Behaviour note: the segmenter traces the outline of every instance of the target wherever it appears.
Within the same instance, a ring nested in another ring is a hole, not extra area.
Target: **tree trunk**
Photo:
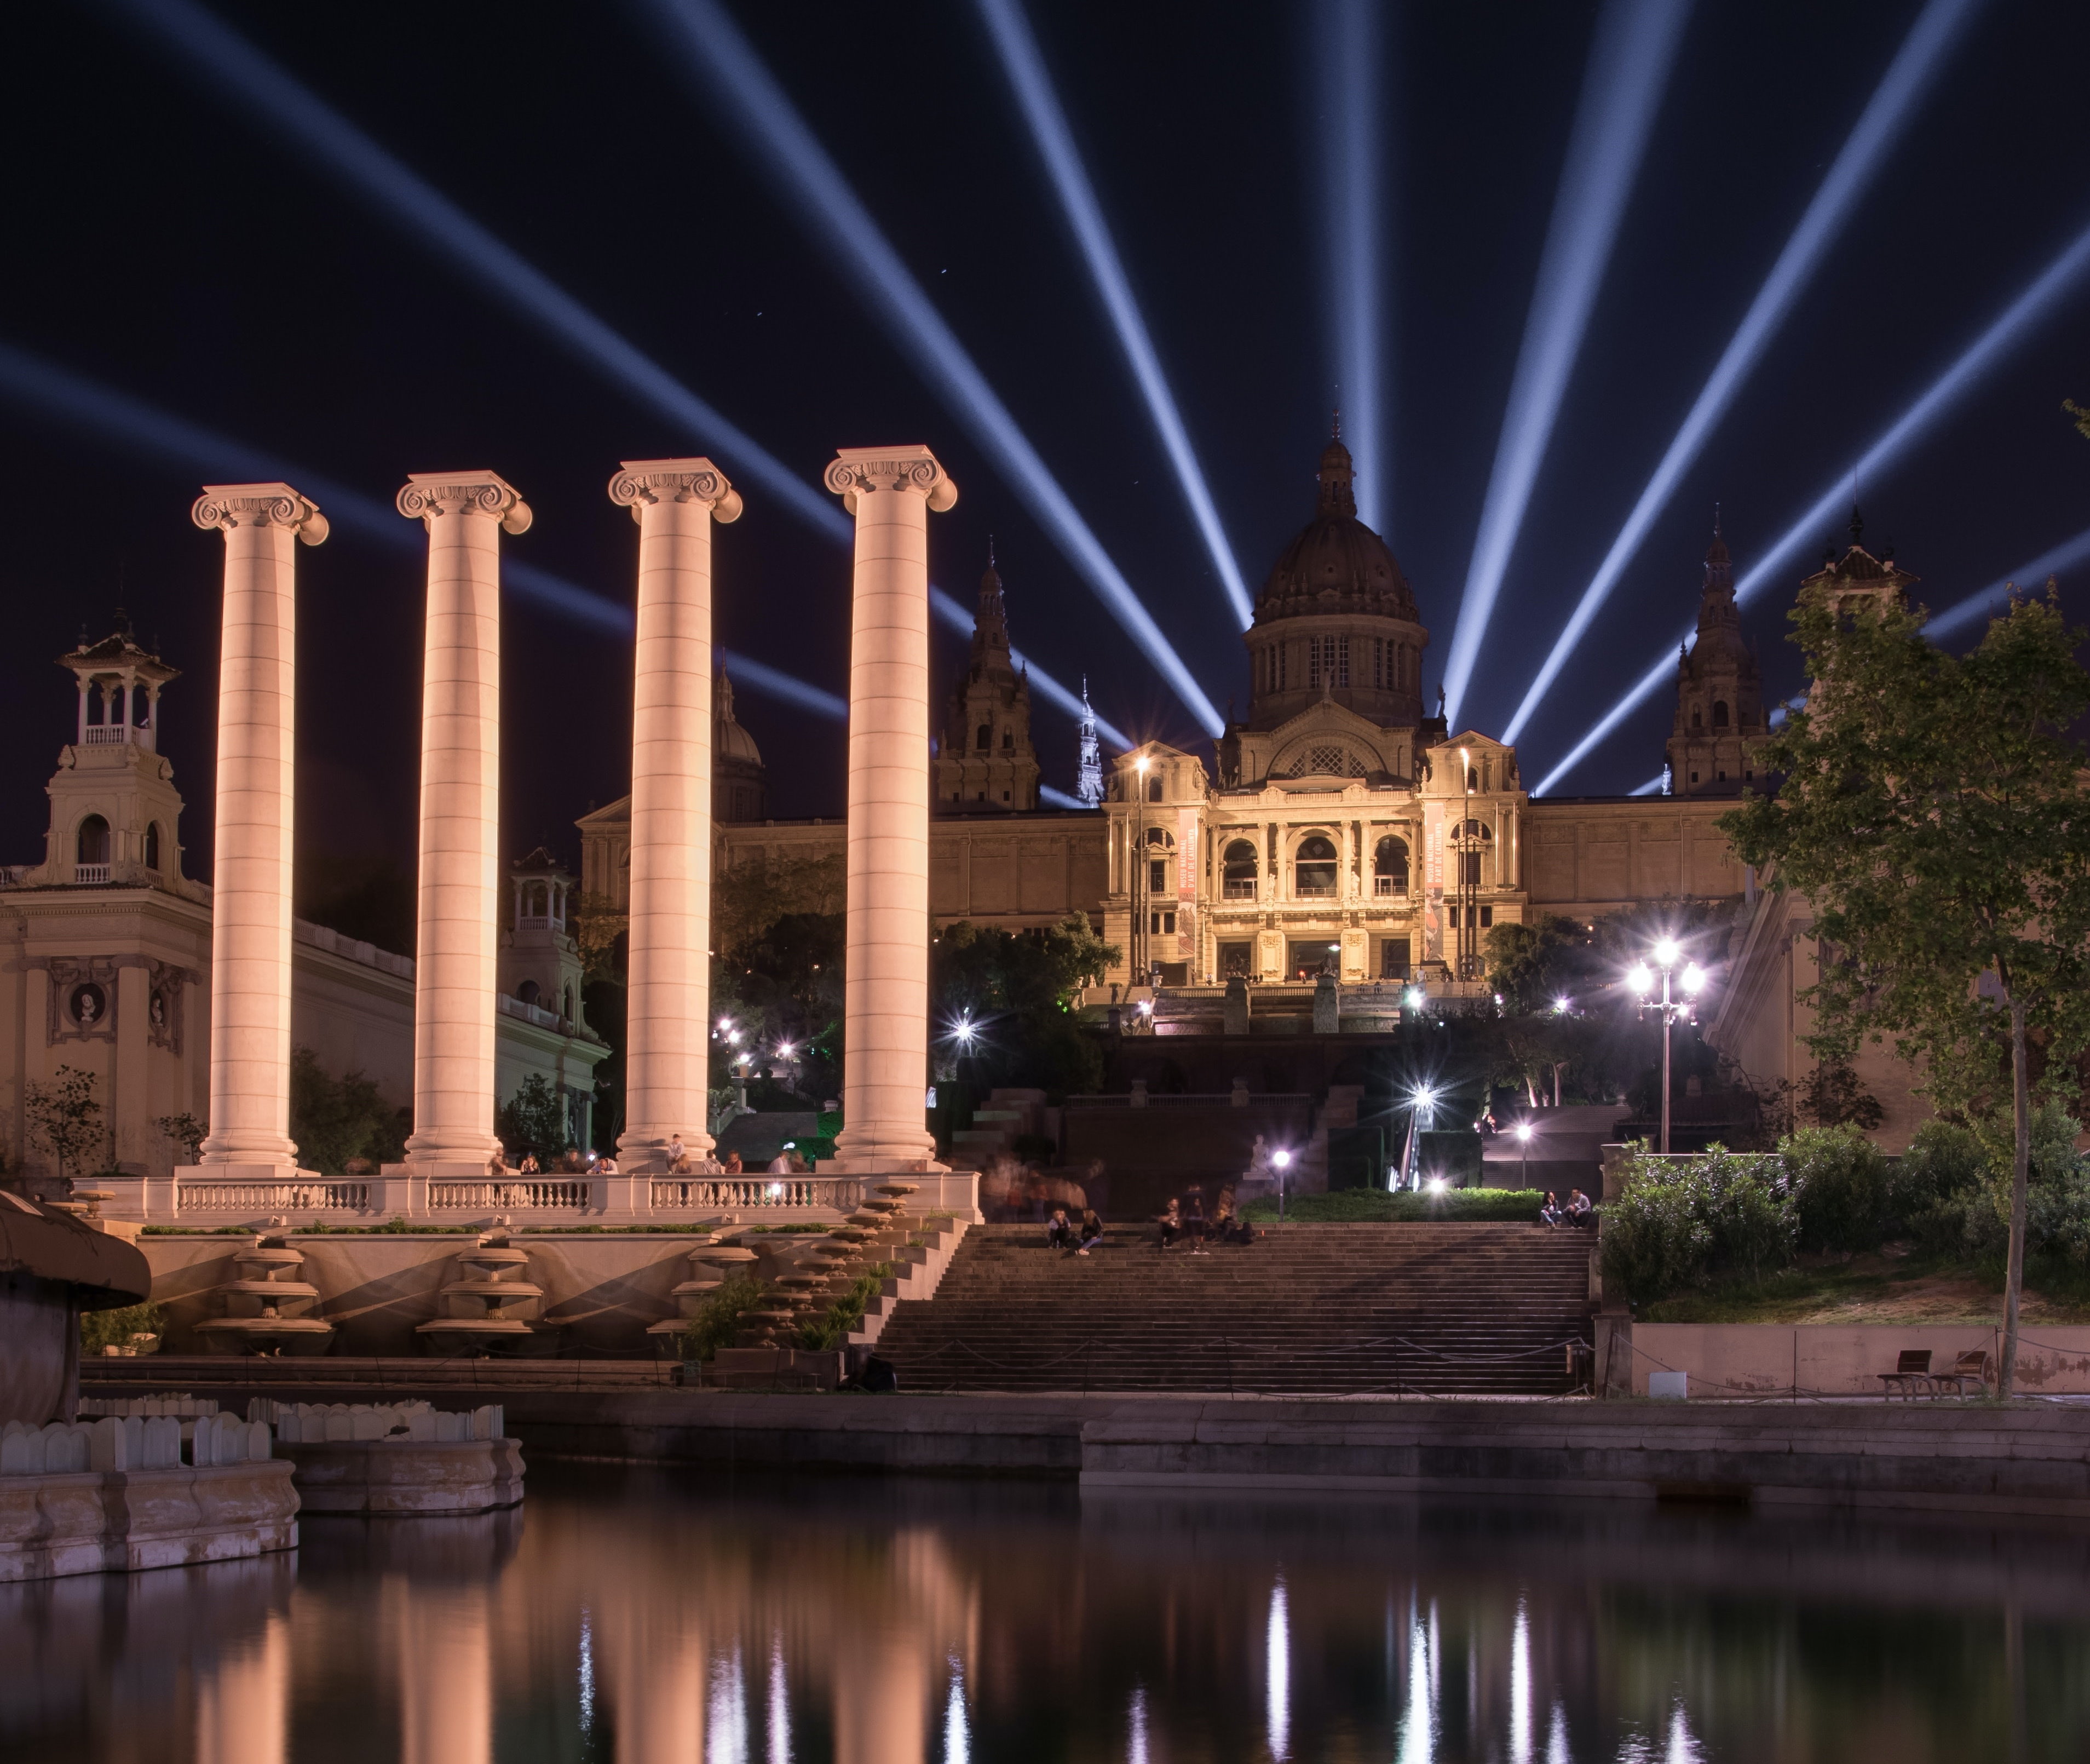
[[[1534,1080],[1530,1072],[1527,1071],[1524,1075],[1529,1104],[1534,1111],[1539,1105],[1539,1099]]]
[[[2005,1329],[1998,1380],[1998,1398],[2006,1400],[2012,1396],[2019,1328],[2019,1315],[2028,1212],[2030,1121],[2026,1039],[2026,1013],[2023,1001],[2014,996],[2010,1002],[2015,1138],[2010,1227],[2005,1300]]]

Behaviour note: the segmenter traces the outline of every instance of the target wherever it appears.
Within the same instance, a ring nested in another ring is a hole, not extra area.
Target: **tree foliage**
[[[846,908],[845,854],[836,851],[772,870],[756,864],[741,865],[715,876],[712,891],[713,948],[728,961],[740,955],[786,916],[802,914],[840,917]]]
[[[497,1132],[509,1156],[518,1160],[525,1152],[534,1154],[548,1167],[549,1160],[561,1155],[572,1145],[566,1098],[554,1090],[541,1073],[531,1073],[523,1078],[514,1095],[497,1112]]]
[[[2013,1363],[2024,1228],[2032,1091],[2075,1094],[2074,1063],[2090,1043],[2090,806],[2084,743],[2071,730],[2090,705],[2090,679],[2075,656],[2086,634],[2067,628],[2051,592],[2045,601],[2014,600],[1964,657],[1936,648],[1922,637],[1924,613],[1890,599],[1840,605],[1818,594],[1804,596],[1791,617],[1813,683],[1808,700],[1766,744],[1762,764],[1783,779],[1774,796],[1752,795],[1720,822],[1744,861],[1768,870],[1768,886],[1804,892],[1814,909],[1819,979],[1804,995],[1817,1013],[1811,1045],[1823,1061],[1845,1063],[1864,1041],[1891,1039],[1903,1058],[1921,1063],[1923,1086],[1941,1111],[1970,1122],[1992,1119],[2007,1095],[2014,1128],[2014,1217],[2006,1301],[2006,1379]]]
[[[359,1160],[376,1166],[402,1160],[411,1111],[393,1106],[384,1099],[375,1081],[357,1070],[338,1078],[326,1072],[311,1048],[293,1049],[290,1077],[290,1126],[301,1166],[321,1174],[344,1175],[350,1161]]]
[[[105,1147],[109,1138],[96,1073],[68,1065],[59,1065],[49,1082],[30,1083],[25,1089],[24,1111],[32,1139],[54,1158],[61,1179],[85,1175],[87,1162]]]
[[[1120,955],[1096,934],[1086,915],[1076,911],[1054,925],[1013,931],[961,921],[943,929],[931,946],[932,1035],[941,1055],[962,1056],[977,1078],[991,1084],[1035,1086],[1058,1096],[1093,1090],[1102,1082],[1102,1053],[1094,1037],[1079,1026],[1073,1014],[1082,989],[1100,980]],[[978,1026],[977,1035],[961,1043],[953,1029],[961,1019]]]

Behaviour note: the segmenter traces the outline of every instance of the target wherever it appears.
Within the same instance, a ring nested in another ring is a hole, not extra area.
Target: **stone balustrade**
[[[394,1219],[456,1225],[502,1220],[516,1224],[588,1224],[686,1225],[754,1215],[779,1221],[824,1222],[845,1217],[862,1207],[873,1181],[861,1175],[772,1173],[622,1176],[549,1174],[465,1179],[407,1175],[272,1181],[216,1178],[192,1165],[176,1167],[170,1176],[101,1177],[110,1195],[101,1208],[107,1219],[162,1227],[307,1225],[375,1226]],[[917,1209],[978,1220],[977,1172],[920,1172]]]

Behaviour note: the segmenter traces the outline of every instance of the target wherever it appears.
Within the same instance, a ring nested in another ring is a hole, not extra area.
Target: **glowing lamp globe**
[[[1665,969],[1673,966],[1679,954],[1679,947],[1673,940],[1665,939],[1657,944],[1654,953],[1657,962]]]
[[[1687,969],[1683,977],[1683,984],[1686,993],[1694,995],[1701,990],[1705,983],[1706,977],[1702,969],[1694,963]]]
[[[1644,994],[1650,991],[1653,983],[1653,975],[1645,963],[1636,965],[1628,976],[1629,983],[1635,992]]]
[[[1292,1160],[1292,1155],[1288,1150],[1279,1149],[1271,1153],[1271,1161],[1280,1171],[1288,1168]]]

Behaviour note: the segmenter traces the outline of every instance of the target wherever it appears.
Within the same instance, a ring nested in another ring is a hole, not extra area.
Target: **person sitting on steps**
[[[1563,1215],[1554,1191],[1546,1191],[1539,1215],[1540,1223],[1547,1228],[1559,1228],[1563,1223]]]
[[[1087,1257],[1090,1250],[1102,1243],[1104,1238],[1104,1225],[1094,1208],[1084,1207],[1077,1229],[1078,1244],[1073,1253],[1081,1257]]]
[[[1193,1183],[1189,1187],[1185,1228],[1191,1242],[1193,1256],[1207,1254],[1206,1245],[1207,1223],[1204,1211],[1201,1185]]]
[[[1071,1250],[1075,1248],[1077,1240],[1073,1223],[1069,1220],[1066,1209],[1063,1207],[1054,1209],[1047,1227],[1046,1237],[1047,1249]]]
[[[1566,1210],[1568,1223],[1574,1228],[1588,1229],[1594,1228],[1595,1218],[1593,1205],[1584,1192],[1578,1188],[1572,1190]]]
[[[1159,1217],[1160,1249],[1164,1252],[1172,1248],[1183,1233],[1183,1220],[1180,1201],[1172,1196],[1164,1211]]]

